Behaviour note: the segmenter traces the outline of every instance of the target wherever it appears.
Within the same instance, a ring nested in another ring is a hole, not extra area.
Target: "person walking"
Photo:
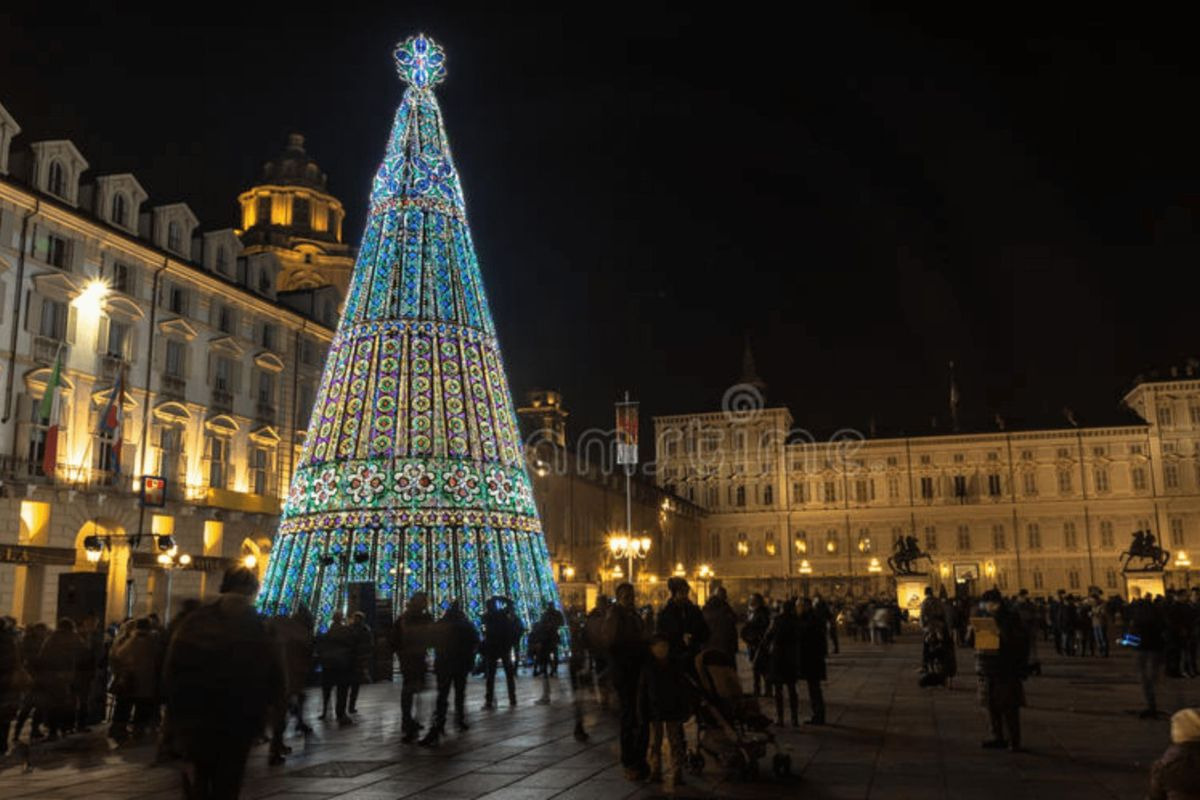
[[[455,721],[459,732],[466,732],[469,728],[465,716],[465,700],[466,680],[473,664],[480,640],[478,631],[462,611],[460,602],[453,601],[439,621],[431,627],[431,638],[435,651],[435,671],[437,686],[435,709],[431,726],[419,744],[428,747],[437,746],[445,730],[451,688],[454,693]]]
[[[305,722],[304,711],[306,691],[312,666],[314,643],[313,631],[314,619],[306,606],[300,605],[290,616],[281,620],[278,627],[283,661],[285,669],[288,711],[296,719],[296,732],[306,735],[311,734],[313,729]]]
[[[702,610],[703,619],[709,631],[708,646],[724,653],[736,662],[738,647],[737,620],[738,616],[728,601],[727,592],[725,586],[718,586],[706,602]]]
[[[646,760],[649,727],[638,716],[638,689],[642,666],[646,657],[646,643],[644,623],[635,606],[634,586],[626,582],[617,587],[616,602],[609,607],[604,622],[603,639],[609,658],[613,687],[619,704],[620,722],[620,760],[626,779],[641,782],[649,776],[649,766]]]
[[[113,692],[115,700],[110,731],[111,738],[119,744],[130,737],[129,725],[132,719],[132,736],[134,740],[141,739],[156,717],[156,708],[160,692],[158,664],[159,643],[148,619],[139,617],[134,623],[131,630],[113,645],[110,658],[113,674]]]
[[[747,655],[751,666],[753,693],[755,697],[771,695],[770,682],[766,674],[765,661],[758,658],[762,640],[770,623],[770,617],[763,596],[757,592],[750,596],[748,618],[742,628],[741,639],[747,646]]]
[[[993,619],[998,637],[998,645],[993,649],[976,648],[976,673],[978,677],[978,692],[980,704],[987,712],[992,737],[981,744],[986,748],[1009,748],[1015,752],[1021,749],[1019,709],[1024,703],[1023,680],[1026,674],[1028,649],[1023,628],[1017,615],[1006,607],[998,590],[990,588],[981,597],[982,612]]]
[[[349,682],[347,708],[349,714],[357,713],[357,701],[361,683],[372,683],[372,663],[374,656],[374,635],[366,620],[366,613],[357,610],[352,616],[351,630],[352,636],[352,665]]]
[[[541,675],[543,691],[536,703],[544,705],[550,703],[550,677],[556,670],[558,648],[560,643],[560,630],[565,624],[565,620],[561,612],[550,601],[546,601],[544,611],[529,634],[530,650],[534,658],[534,675]]]
[[[682,785],[686,750],[683,725],[690,715],[690,706],[683,676],[678,663],[669,657],[670,643],[665,635],[657,634],[649,642],[649,657],[641,668],[638,687],[638,725],[647,725],[649,732],[649,747],[648,764],[650,771],[649,779],[653,782],[661,781],[664,792],[671,795],[677,786]],[[662,754],[664,734],[668,744],[669,756],[668,768],[664,771],[662,765]]]
[[[53,740],[73,730],[75,714],[75,695],[73,691],[78,661],[83,653],[83,645],[77,633],[74,621],[65,617],[60,619],[55,631],[47,638],[40,651],[38,659],[42,690],[40,694],[45,705],[45,716],[47,723],[49,740]]]
[[[568,624],[569,646],[568,668],[575,719],[575,725],[573,733],[575,740],[579,742],[587,742],[589,738],[584,726],[583,702],[584,686],[584,676],[586,672],[589,647],[587,642],[586,627],[586,617],[576,609],[568,613]]]
[[[485,699],[484,710],[495,709],[495,691],[496,661],[500,661],[504,670],[510,708],[517,705],[513,651],[519,644],[520,637],[523,631],[511,607],[511,601],[502,597],[491,597],[488,602],[488,608],[483,618],[483,635],[481,648],[485,669]]]
[[[796,612],[795,600],[787,599],[773,620],[764,637],[762,646],[766,649],[770,680],[774,688],[776,715],[776,725],[784,725],[784,694],[786,689],[792,725],[799,726],[798,700],[796,683],[800,675],[801,622]],[[823,628],[820,632],[823,642],[827,633]]]
[[[41,739],[45,734],[40,730],[46,715],[45,701],[42,696],[42,681],[39,659],[41,648],[50,634],[48,626],[44,623],[37,623],[27,628],[18,645],[18,653],[21,665],[21,672],[24,677],[22,694],[13,732],[13,740],[19,739],[25,722],[32,717],[30,724],[30,740]]]
[[[1146,720],[1156,718],[1158,713],[1156,694],[1156,686],[1163,672],[1165,643],[1164,636],[1164,622],[1159,608],[1146,598],[1140,598],[1129,605],[1129,633],[1137,639],[1136,658],[1138,671],[1146,707],[1139,715]]]
[[[264,729],[268,708],[283,701],[285,678],[280,654],[252,603],[259,587],[254,571],[240,566],[225,572],[218,598],[192,611],[180,622],[168,646],[163,673],[174,748],[191,766],[184,780],[185,795],[196,800],[227,800],[238,797],[251,744]]]
[[[349,725],[352,721],[347,712],[347,702],[355,661],[355,633],[345,622],[341,612],[334,612],[330,626],[326,632],[317,639],[317,653],[322,672],[322,711],[318,719],[325,721],[328,717],[331,694],[335,697],[334,709],[337,722],[341,725]]]
[[[414,742],[422,727],[413,714],[414,698],[424,685],[427,668],[426,661],[433,619],[428,610],[428,600],[425,592],[417,591],[410,597],[402,614],[396,619],[392,629],[390,643],[399,660],[402,681],[401,698],[402,724],[402,743]]]
[[[826,661],[828,653],[825,626],[808,598],[801,600],[799,642],[798,677],[806,683],[811,711],[811,715],[805,724],[822,725],[826,724],[826,708],[821,684],[827,678]],[[793,711],[793,724],[795,724],[795,715]]]

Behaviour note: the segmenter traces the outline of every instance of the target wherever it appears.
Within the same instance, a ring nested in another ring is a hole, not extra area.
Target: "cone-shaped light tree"
[[[559,602],[533,496],[513,406],[467,220],[462,191],[433,89],[445,76],[445,55],[436,43],[420,34],[397,46],[394,59],[406,86],[371,192],[368,216],[344,311],[329,352],[300,460],[293,478],[258,601],[262,612],[287,614],[301,604],[309,606],[324,629],[352,582],[373,582],[377,597],[391,597],[397,610],[413,592],[425,591],[436,608],[459,598],[468,614],[479,617],[489,596],[509,596],[528,627],[547,600]]]

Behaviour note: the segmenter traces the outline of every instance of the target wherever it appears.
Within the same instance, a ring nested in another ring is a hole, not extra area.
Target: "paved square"
[[[780,742],[792,755],[795,777],[784,783],[765,776],[748,783],[724,780],[712,769],[692,778],[676,796],[734,798],[1003,798],[1088,798],[1142,798],[1149,764],[1168,744],[1168,720],[1142,721],[1135,716],[1142,704],[1130,654],[1118,651],[1111,659],[1049,657],[1043,677],[1028,681],[1023,723],[1027,754],[981,750],[985,724],[975,700],[973,675],[962,674],[952,689],[918,689],[919,645],[911,634],[890,647],[844,642],[841,654],[831,657],[827,690],[829,727],[781,730]],[[661,796],[658,786],[628,784],[616,765],[616,727],[608,713],[589,701],[587,715],[592,741],[581,745],[572,738],[573,714],[564,678],[550,706],[532,704],[539,686],[527,676],[519,681],[520,706],[482,713],[482,682],[473,678],[468,689],[470,732],[449,735],[437,751],[400,744],[399,685],[381,684],[363,688],[357,725],[346,728],[321,725],[311,739],[289,738],[294,752],[283,767],[268,768],[265,746],[252,751],[244,798],[341,798],[345,800],[395,800],[399,798],[538,800],[555,797],[581,800]],[[13,754],[0,762],[0,797],[42,799],[174,798],[180,796],[176,767],[151,767],[152,746],[111,751],[98,734],[35,747],[33,772],[26,773]],[[1200,704],[1200,681],[1168,679],[1160,686],[1160,706],[1169,710]],[[421,719],[428,720],[433,698],[428,692],[419,699]],[[960,669],[970,673],[971,653],[959,650]]]

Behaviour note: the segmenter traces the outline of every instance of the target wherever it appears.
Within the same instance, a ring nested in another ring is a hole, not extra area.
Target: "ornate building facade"
[[[1188,584],[1189,552],[1200,544],[1200,382],[1192,368],[1162,380],[1140,380],[1124,399],[1139,418],[1124,425],[867,439],[853,433],[823,444],[800,432],[786,407],[655,417],[658,484],[704,507],[703,554],[734,595],[766,590],[777,596],[798,591],[856,595],[893,590],[887,560],[898,537],[914,536],[932,558],[927,580],[952,592],[956,585],[1048,594],[1061,589],[1079,594],[1094,586],[1108,593],[1127,593],[1121,558],[1135,530],[1149,530],[1171,554],[1166,573],[1167,585]]]
[[[107,619],[122,619],[131,588],[134,613],[165,609],[170,583],[179,597],[212,594],[222,569],[249,555],[262,567],[303,437],[341,298],[341,269],[354,261],[341,237],[342,205],[325,191],[325,177],[305,154],[299,136],[264,171],[263,182],[241,196],[242,229],[203,230],[185,202],[153,206],[134,174],[87,176],[89,162],[69,140],[13,145],[21,127],[0,105],[0,379],[4,385],[0,425],[0,611],[26,622],[55,619],[61,572],[105,573]],[[100,417],[123,374],[121,435],[101,430]],[[57,430],[41,412],[56,361],[61,360]],[[143,508],[138,493],[146,476],[165,478],[164,506]],[[47,470],[45,456],[51,435],[58,454]],[[158,558],[173,545],[176,555],[165,565]],[[131,550],[130,534],[144,534]]]

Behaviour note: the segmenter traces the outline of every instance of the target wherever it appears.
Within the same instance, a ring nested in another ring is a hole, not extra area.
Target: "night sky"
[[[1135,375],[1198,355],[1195,284],[1200,179],[1196,52],[1183,21],[1087,7],[1082,12],[1002,5],[990,20],[976,7],[931,9],[925,18],[856,6],[798,4],[799,16],[755,15],[742,3],[710,16],[597,3],[553,15],[505,10],[474,13],[461,3],[339,4],[308,13],[299,4],[196,5],[186,21],[167,3],[131,16],[132,3],[70,15],[51,2],[0,13],[0,100],[25,128],[17,145],[41,138],[71,138],[92,164],[91,175],[132,170],[157,202],[187,200],[208,229],[235,225],[235,199],[293,130],[300,132],[348,210],[347,237],[358,240],[368,189],[403,89],[390,60],[394,42],[423,30],[448,52],[448,80],[438,90],[514,392],[545,385],[565,392],[574,434],[589,425],[611,427],[611,401],[626,388],[643,401],[643,415],[716,410],[725,388],[739,378],[744,334],[750,334],[771,402],[790,405],[798,424],[821,434],[844,426],[914,434],[947,427],[948,361],[956,361],[964,428],[987,428],[997,412],[1015,425],[1062,425],[1065,406],[1086,426],[1122,419],[1119,402]]]

